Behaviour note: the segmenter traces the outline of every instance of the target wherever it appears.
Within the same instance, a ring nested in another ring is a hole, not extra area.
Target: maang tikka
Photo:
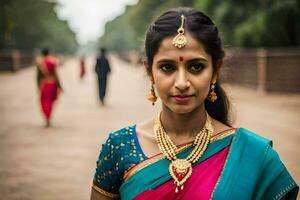
[[[184,47],[187,43],[187,40],[185,36],[184,35],[185,31],[183,27],[184,27],[185,17],[184,15],[181,15],[181,25],[178,29],[177,32],[179,33],[174,37],[173,41],[173,45],[176,47],[180,48]]]

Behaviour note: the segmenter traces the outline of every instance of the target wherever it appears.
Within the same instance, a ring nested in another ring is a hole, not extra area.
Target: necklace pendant
[[[176,193],[178,193],[179,189],[182,190],[184,189],[184,184],[191,175],[192,173],[192,166],[190,162],[189,162],[185,159],[177,159],[173,161],[172,161],[169,167],[169,171],[171,176],[174,180],[174,184],[176,184],[175,194]]]

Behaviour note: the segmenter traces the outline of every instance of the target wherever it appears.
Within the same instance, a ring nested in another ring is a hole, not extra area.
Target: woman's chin
[[[168,108],[173,112],[179,114],[186,114],[191,112],[195,110],[195,108],[190,106],[184,106],[180,105],[182,106],[175,106],[171,108]]]

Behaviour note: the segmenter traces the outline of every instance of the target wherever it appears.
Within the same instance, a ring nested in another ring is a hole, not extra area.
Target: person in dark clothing
[[[106,92],[107,80],[108,75],[111,71],[111,70],[108,59],[106,57],[106,50],[105,48],[101,48],[101,52],[98,58],[97,59],[95,70],[97,74],[98,78],[99,94],[100,100],[102,104],[103,106],[104,104],[104,100]]]

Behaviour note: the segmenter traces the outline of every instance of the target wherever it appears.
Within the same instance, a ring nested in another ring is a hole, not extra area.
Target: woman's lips
[[[177,96],[173,96],[173,99],[177,102],[181,103],[190,101],[193,95],[175,95]]]

